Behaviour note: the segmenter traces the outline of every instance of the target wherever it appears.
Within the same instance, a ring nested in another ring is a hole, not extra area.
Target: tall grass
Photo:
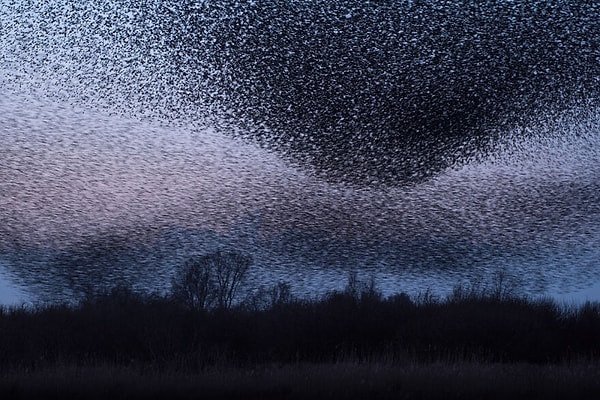
[[[370,399],[544,399],[597,399],[600,395],[600,371],[597,366],[577,365],[550,366],[544,365],[467,363],[463,362],[401,365],[341,363],[266,365],[243,369],[237,368],[221,368],[191,373],[106,365],[88,367],[61,365],[54,368],[25,373],[17,371],[0,376],[0,397],[8,399],[69,398],[104,399],[133,399],[137,398],[160,399]]]

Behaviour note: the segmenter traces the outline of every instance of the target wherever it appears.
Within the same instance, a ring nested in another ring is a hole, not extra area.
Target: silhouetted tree
[[[216,281],[216,294],[217,306],[220,308],[230,308],[235,297],[237,291],[253,261],[251,257],[245,255],[238,252],[232,251],[224,252],[218,251],[211,255],[209,259],[214,269]]]
[[[174,298],[178,301],[193,309],[208,309],[214,301],[214,283],[211,278],[210,265],[206,260],[207,256],[193,257],[187,261],[183,268],[177,276],[173,278],[172,285],[172,293]]]
[[[233,251],[223,251],[219,250],[215,252],[190,258],[177,276],[173,279],[172,286],[173,297],[187,306],[196,309],[208,309],[213,307],[224,308],[231,308],[235,295],[247,272],[252,263],[252,257]]]

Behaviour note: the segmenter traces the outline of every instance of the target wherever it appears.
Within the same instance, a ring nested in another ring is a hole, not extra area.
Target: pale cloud
[[[262,230],[274,232],[293,229],[314,230],[330,236],[356,240],[395,240],[400,237],[455,238],[476,243],[513,244],[564,241],[564,235],[573,238],[596,227],[592,220],[598,213],[598,131],[586,129],[587,134],[549,141],[509,146],[482,160],[469,162],[446,171],[430,181],[409,187],[389,188],[360,188],[326,182],[308,172],[293,167],[277,156],[253,144],[228,137],[211,129],[171,125],[112,115],[97,109],[90,109],[13,93],[0,99],[0,120],[3,162],[0,166],[0,194],[3,240],[60,245],[110,231],[145,231],[166,229],[176,226],[199,227],[223,232],[250,214],[261,213]]]

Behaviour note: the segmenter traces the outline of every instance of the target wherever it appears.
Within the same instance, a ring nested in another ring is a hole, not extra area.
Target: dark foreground
[[[352,287],[319,300],[308,301],[296,299],[281,285],[233,307],[203,310],[190,308],[170,297],[138,295],[127,289],[91,296],[76,305],[56,305],[33,308],[2,309],[0,316],[0,398],[250,398],[273,399],[327,398],[504,399],[508,398],[549,399],[567,398],[600,399],[600,305],[596,303],[567,307],[548,300],[537,300],[510,295],[500,287],[487,291],[458,289],[446,300],[437,300],[425,295],[416,300],[404,295],[383,298],[372,286]]]
[[[241,369],[212,369],[196,373],[169,371],[148,370],[142,366],[132,367],[99,366],[95,367],[60,366],[55,368],[31,372],[17,371],[3,375],[0,382],[0,396],[5,399],[54,398],[129,399],[138,398],[199,399],[443,399],[600,399],[600,364],[550,365],[469,363],[465,362],[399,365],[367,364],[363,365],[354,363],[273,365]]]

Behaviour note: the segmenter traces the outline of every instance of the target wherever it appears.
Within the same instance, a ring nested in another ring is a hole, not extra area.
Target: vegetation
[[[384,298],[372,281],[364,284],[351,275],[346,289],[312,301],[293,298],[287,282],[258,291],[244,299],[233,299],[251,260],[242,256],[220,252],[192,259],[174,282],[174,294],[166,296],[138,294],[125,287],[90,295],[76,305],[50,305],[31,308],[5,308],[0,310],[0,395],[33,397],[68,388],[76,397],[86,392],[113,396],[119,387],[123,397],[148,396],[187,398],[199,393],[216,397],[265,398],[359,398],[372,395],[382,398],[414,397],[423,398],[451,398],[499,397],[557,398],[565,397],[596,398],[600,393],[600,303],[587,303],[578,307],[561,306],[549,300],[520,297],[504,287],[506,281],[501,277],[487,288],[459,287],[447,299],[439,300],[426,295],[413,300],[405,294]],[[70,377],[77,375],[79,384],[69,388]],[[96,387],[105,387],[108,392],[97,392]]]

